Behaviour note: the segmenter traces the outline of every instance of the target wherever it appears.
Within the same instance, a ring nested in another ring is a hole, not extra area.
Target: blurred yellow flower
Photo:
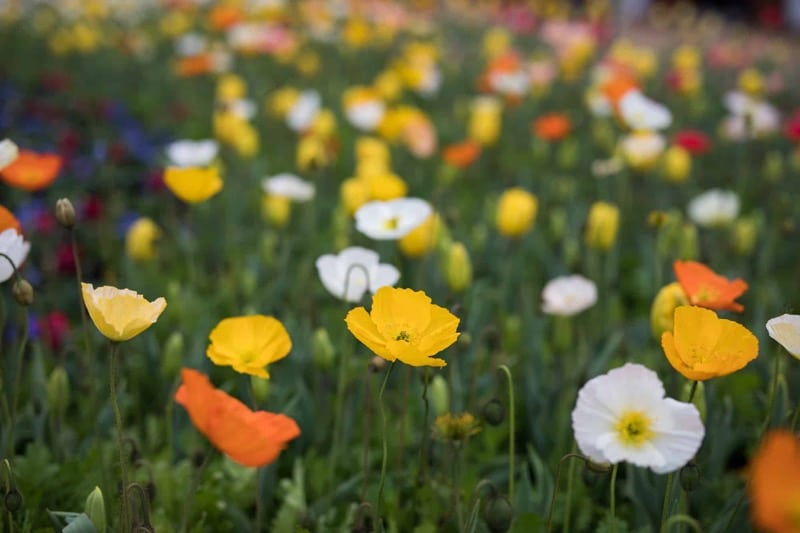
[[[517,238],[531,230],[534,224],[538,209],[538,200],[536,196],[521,188],[516,187],[507,190],[502,194],[498,202],[495,223],[498,231],[506,237]]]
[[[406,257],[417,258],[424,256],[433,249],[442,233],[442,222],[440,216],[436,213],[432,213],[425,221],[399,240],[398,243],[400,250]]]
[[[309,50],[300,53],[295,60],[295,65],[298,71],[303,75],[307,77],[310,77],[316,74],[319,70],[321,61],[319,56],[316,52]]]
[[[287,356],[292,347],[292,342],[282,323],[273,317],[261,315],[252,315],[222,319],[209,335],[210,344],[206,353],[213,363],[220,366],[231,366],[235,371],[263,378],[269,378],[266,366]]]
[[[391,70],[385,70],[377,75],[373,83],[373,88],[384,101],[393,101],[398,99],[402,93],[403,89],[403,84],[402,80],[397,73]]]
[[[602,250],[607,250],[612,247],[616,240],[618,230],[620,213],[618,206],[605,202],[595,202],[590,208],[585,233],[585,243],[591,248]]]
[[[393,173],[388,171],[368,175],[365,179],[368,184],[371,194],[371,198],[384,201],[406,196],[408,189],[406,182],[400,177]]]
[[[230,138],[227,141],[242,158],[251,158],[258,153],[260,146],[260,141],[257,130],[252,125],[242,119],[233,131]]]
[[[360,137],[356,140],[355,147],[356,157],[358,161],[371,160],[376,160],[382,163],[386,169],[389,167],[391,158],[389,148],[384,140],[374,137]]]
[[[281,228],[285,227],[289,219],[291,212],[291,201],[288,197],[270,194],[264,194],[262,197],[262,217],[277,228]]]
[[[266,107],[270,114],[277,117],[284,118],[289,111],[298,99],[301,93],[294,87],[284,87],[276,90],[268,95],[266,102]]]
[[[472,265],[469,254],[465,246],[459,242],[452,243],[447,251],[446,260],[445,277],[448,285],[453,292],[461,292],[471,284],[473,272]]]
[[[164,183],[177,197],[183,201],[191,204],[203,202],[218,193],[223,188],[223,182],[216,167],[201,168],[195,167],[180,168],[176,167],[168,167],[164,174]]]
[[[398,360],[412,366],[427,366],[442,367],[447,365],[444,359],[432,357],[457,341],[459,319],[444,308],[433,304],[428,296],[422,291],[416,291],[385,286],[380,288],[373,296],[372,310],[369,314],[364,307],[353,308],[345,318],[348,329],[356,338],[381,358],[391,362]]]
[[[677,145],[672,146],[664,153],[662,165],[663,175],[666,181],[673,183],[681,183],[687,180],[691,172],[692,162],[690,153],[684,148]]]
[[[228,101],[240,99],[246,96],[247,89],[246,82],[241,76],[229,73],[221,76],[217,82],[216,91],[216,99],[223,101]]]
[[[125,241],[126,252],[128,256],[137,261],[148,261],[154,259],[157,254],[156,242],[161,235],[161,230],[157,224],[151,219],[147,217],[140,217],[129,228],[126,234]]]
[[[696,306],[679,306],[674,311],[674,329],[663,333],[661,340],[662,347],[669,362],[676,370],[688,379],[702,381],[732,373],[743,367],[758,356],[758,340],[749,330],[740,324],[730,320],[718,318],[714,311]]]
[[[470,106],[470,113],[468,125],[468,137],[473,140],[484,146],[493,145],[497,140],[500,134],[501,126],[502,104],[500,100],[495,97],[487,96],[482,96],[475,99]]]
[[[463,441],[481,431],[481,427],[479,422],[471,413],[466,413],[457,416],[447,413],[437,417],[435,421],[434,437],[438,439],[458,442]]]
[[[298,141],[296,149],[295,163],[298,170],[305,172],[316,170],[326,167],[330,162],[330,156],[328,148],[323,138],[318,135],[309,134],[311,135],[305,135]]]
[[[673,330],[674,324],[674,312],[677,307],[685,305],[689,305],[689,300],[679,282],[673,282],[661,288],[658,292],[652,304],[650,316],[651,331],[657,340],[660,340],[664,332]]]
[[[740,73],[738,80],[738,87],[744,92],[752,96],[759,96],[764,92],[765,84],[764,78],[758,70],[752,67],[744,70]]]
[[[359,208],[370,200],[371,196],[371,190],[369,185],[366,180],[355,178],[349,178],[342,182],[340,189],[340,199],[343,206],[349,215],[353,215]]]
[[[355,17],[349,19],[346,23],[342,31],[342,38],[345,44],[353,48],[361,48],[367,45],[370,41],[373,33],[369,24],[364,19]]]
[[[508,51],[511,46],[511,33],[506,27],[496,26],[489,29],[484,35],[482,43],[483,53],[488,59],[492,59],[501,55]]]
[[[162,296],[151,302],[136,292],[128,289],[121,289],[111,286],[102,286],[95,289],[92,284],[81,283],[82,297],[91,319],[96,327],[104,336],[113,341],[119,342],[128,340],[138,335],[155,323],[167,304],[166,300]]]

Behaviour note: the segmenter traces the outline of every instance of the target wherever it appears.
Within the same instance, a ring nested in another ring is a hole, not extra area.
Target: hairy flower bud
[[[66,198],[62,198],[57,201],[55,207],[55,216],[60,225],[65,228],[70,229],[76,224],[76,215],[74,207],[70,200]]]
[[[29,282],[22,278],[18,278],[14,283],[12,287],[12,293],[17,303],[22,306],[28,306],[32,304],[34,300],[34,292],[33,288]]]

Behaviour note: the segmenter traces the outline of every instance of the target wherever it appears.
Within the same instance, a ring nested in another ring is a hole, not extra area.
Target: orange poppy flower
[[[673,266],[676,277],[692,305],[718,310],[728,310],[738,312],[744,311],[744,306],[734,301],[747,290],[748,284],[740,278],[731,281],[724,277],[717,274],[708,267],[698,262],[676,260]]]
[[[479,156],[481,152],[480,144],[472,140],[467,140],[460,143],[448,145],[442,151],[442,156],[446,163],[456,168],[465,169],[472,165]]]
[[[212,55],[208,53],[184,57],[178,60],[175,66],[176,75],[180,77],[189,77],[196,76],[208,73],[212,71],[214,64]]]
[[[209,24],[212,29],[219,31],[227,30],[245,18],[244,12],[236,6],[224,5],[220,5],[213,8],[208,15]]]
[[[629,91],[638,88],[638,85],[632,77],[622,74],[618,74],[606,82],[602,86],[602,92],[616,110],[619,100]]]
[[[478,90],[481,92],[492,92],[491,81],[492,77],[501,74],[514,72],[520,69],[521,61],[519,55],[513,51],[508,51],[491,61],[482,74],[478,82]]]
[[[10,228],[14,228],[20,234],[22,234],[20,222],[18,220],[13,214],[13,213],[6,208],[0,204],[0,232]]]
[[[251,467],[262,467],[275,461],[288,442],[300,436],[300,429],[293,419],[284,415],[261,411],[252,411],[241,402],[211,384],[207,376],[193,369],[183,368],[181,372],[182,384],[177,391],[175,397],[176,402],[185,407],[195,427],[210,440],[212,444],[238,464]]]
[[[62,160],[59,155],[50,153],[42,154],[27,150],[20,150],[16,160],[0,172],[3,181],[8,185],[31,192],[37,191],[46,188],[57,178],[62,166]]]
[[[566,137],[571,131],[572,124],[568,116],[562,113],[555,112],[543,115],[535,120],[532,124],[532,130],[537,138],[547,141],[557,141]]]
[[[797,533],[800,529],[800,440],[788,430],[774,430],[767,434],[751,461],[749,475],[750,479],[749,490],[751,497],[751,516],[756,529],[775,533]]]

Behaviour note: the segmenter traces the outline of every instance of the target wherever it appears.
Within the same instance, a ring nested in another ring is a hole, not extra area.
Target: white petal
[[[267,177],[262,180],[262,189],[268,193],[277,196],[282,196],[298,202],[303,202],[311,200],[315,194],[315,186],[311,183],[303,180],[294,174],[286,173],[282,173],[271,177]]]
[[[379,264],[374,275],[370,280],[370,292],[375,293],[380,288],[384,286],[393,286],[400,279],[400,273],[398,269],[392,265],[388,264]]]
[[[343,278],[339,275],[337,257],[331,254],[327,254],[319,257],[316,261],[316,266],[320,280],[325,288],[334,296],[338,298],[342,298],[344,292],[344,288],[342,284]]]
[[[800,358],[800,315],[788,314],[785,314],[771,319],[765,324],[770,337],[780,344],[792,355],[797,358]]]
[[[9,139],[3,139],[0,143],[0,170],[1,170],[11,164],[18,157],[19,151],[18,146],[14,142]]]
[[[692,404],[681,402],[668,398],[663,401],[671,413],[672,423],[672,429],[658,432],[653,444],[667,461],[660,467],[651,466],[656,473],[664,473],[674,471],[682,467],[695,456],[701,445],[705,434],[704,427],[697,408]]]
[[[310,127],[320,111],[321,107],[321,98],[318,92],[311,90],[302,92],[295,103],[286,115],[287,126],[294,131],[301,132],[306,130]]]

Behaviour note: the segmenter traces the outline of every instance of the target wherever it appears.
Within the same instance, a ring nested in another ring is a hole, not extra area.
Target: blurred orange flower
[[[540,116],[532,124],[532,130],[535,136],[546,141],[558,141],[568,136],[571,131],[572,125],[569,117],[562,113],[554,112]]]
[[[176,75],[180,77],[189,77],[196,76],[208,73],[212,71],[214,67],[214,60],[213,55],[208,53],[184,57],[179,59],[175,66]]]
[[[41,154],[28,150],[20,150],[16,160],[0,172],[3,181],[10,186],[32,192],[47,188],[57,177],[62,167],[62,160],[59,155],[50,153]]]
[[[275,461],[288,442],[300,436],[300,429],[293,419],[284,415],[261,411],[252,411],[241,402],[211,384],[207,376],[193,369],[184,368],[181,372],[182,383],[176,393],[175,400],[187,410],[194,425],[217,448],[238,464],[251,467],[262,467]]]
[[[714,311],[694,306],[678,306],[674,313],[674,329],[663,333],[661,339],[662,348],[672,367],[688,379],[701,381],[730,374],[744,367],[758,355],[758,340],[747,328],[733,321],[718,318]]]
[[[748,284],[740,278],[731,281],[724,277],[717,274],[708,267],[699,262],[675,260],[673,266],[676,277],[685,292],[691,304],[711,309],[740,312],[744,310],[743,305],[733,301],[747,290]]]
[[[209,13],[208,18],[209,26],[213,29],[219,31],[223,31],[228,29],[245,19],[245,13],[238,7],[231,5],[220,4],[222,5],[215,6]]]
[[[1,205],[0,206],[0,232],[10,228],[16,229],[17,233],[22,234],[21,226],[17,218],[13,214],[10,210]]]
[[[456,168],[465,169],[472,165],[480,155],[482,146],[473,140],[467,140],[460,143],[448,145],[442,149],[442,156],[446,163]]]
[[[638,85],[632,76],[620,73],[618,73],[602,85],[602,91],[604,95],[616,110],[616,108],[619,101],[629,90],[638,89]]]
[[[754,525],[760,530],[775,533],[797,533],[800,529],[800,442],[794,434],[787,430],[780,429],[772,431],[766,435],[751,461],[749,475],[750,479],[749,490],[751,497],[751,514]]]

